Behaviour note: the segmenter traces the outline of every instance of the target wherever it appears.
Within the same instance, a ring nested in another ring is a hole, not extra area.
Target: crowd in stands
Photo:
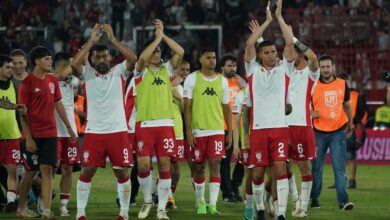
[[[253,18],[264,19],[264,9],[267,1],[250,0],[124,0],[4,0],[0,4],[1,15],[0,20],[0,53],[8,54],[13,48],[19,48],[28,52],[34,45],[43,44],[50,48],[53,52],[68,51],[74,55],[85,42],[90,33],[94,23],[110,23],[122,42],[132,49],[137,49],[132,34],[132,29],[137,26],[143,26],[150,25],[154,19],[161,18],[166,25],[180,25],[184,27],[174,38],[182,45],[186,52],[185,58],[193,65],[197,62],[197,53],[196,49],[201,47],[202,42],[189,31],[185,29],[186,25],[207,24],[223,24],[223,47],[217,49],[222,53],[229,52],[239,56],[242,52],[246,37],[249,32],[246,24]],[[344,45],[350,45],[354,46],[365,45],[383,50],[390,49],[389,25],[390,21],[390,1],[381,0],[290,0],[284,2],[286,21],[292,25],[297,36],[311,44],[314,48]],[[276,43],[282,45],[282,37],[275,24],[275,28],[271,27],[266,36],[275,39]]]

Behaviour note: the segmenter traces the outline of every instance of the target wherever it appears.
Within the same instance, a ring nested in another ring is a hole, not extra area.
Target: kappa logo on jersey
[[[153,85],[162,85],[166,83],[159,77],[155,77],[155,79],[152,84]]]
[[[217,95],[213,88],[211,87],[207,87],[206,90],[201,94],[203,95],[214,96],[215,95],[216,96]]]
[[[337,92],[335,91],[326,91],[325,94],[325,105],[332,108],[332,107],[336,106],[337,102]]]
[[[41,91],[41,89],[39,88],[35,88],[34,91],[36,93]]]
[[[53,83],[49,83],[50,92],[53,94],[54,94],[54,89],[55,87]]]

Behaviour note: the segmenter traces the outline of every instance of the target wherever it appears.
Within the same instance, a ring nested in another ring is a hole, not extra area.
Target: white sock
[[[60,205],[64,207],[66,207],[69,201],[70,194],[61,193],[60,196]]]
[[[310,197],[312,186],[313,180],[307,181],[302,180],[301,189],[301,197],[300,195],[301,201],[301,208],[306,212],[307,212],[308,202],[309,204]]]
[[[119,198],[120,208],[120,215],[123,216],[128,216],[129,207],[131,188],[131,182],[129,176],[128,179],[126,182],[122,183],[117,182],[117,193]]]
[[[263,182],[259,185],[257,185],[252,182],[252,190],[255,203],[255,205],[256,211],[260,210],[264,210],[265,209],[263,201],[264,189],[264,182]]]
[[[252,194],[246,194],[245,197],[245,208],[250,209],[254,208],[253,207],[254,199]]]
[[[81,175],[80,177],[77,183],[77,217],[84,216],[85,216],[85,209],[87,205],[90,192],[91,188],[91,180],[88,181],[90,182],[87,182],[80,180],[81,178],[84,179]]]
[[[292,197],[292,201],[294,201],[294,202],[298,200],[299,198],[299,197],[298,193],[295,179],[295,175],[293,173],[290,178],[288,180],[289,188],[289,192]]]
[[[140,188],[144,196],[144,202],[147,203],[151,203],[152,201],[152,176],[149,174],[148,176],[143,178],[139,176],[138,175],[138,179],[140,186]]]
[[[196,203],[198,204],[200,202],[204,202],[205,200],[204,196],[205,190],[205,181],[204,179],[202,183],[198,183],[194,182],[195,188]]]
[[[216,206],[216,204],[217,202],[220,189],[220,182],[209,182],[209,187],[210,201],[210,205],[212,205]]]
[[[278,204],[278,200],[277,199],[275,200],[272,199],[272,202],[274,209],[275,216],[278,216],[278,210],[279,212],[278,207],[279,207]]]
[[[15,201],[17,196],[15,192],[16,191],[7,191],[7,203],[13,202]]]
[[[158,184],[158,196],[159,198],[158,209],[157,209],[158,211],[161,210],[165,211],[165,209],[168,199],[170,189],[171,185],[171,178],[167,179],[161,179],[160,177]]]
[[[288,196],[289,192],[289,183],[287,178],[282,178],[284,179],[278,179],[277,182],[277,187],[278,205],[278,215],[282,215],[285,216],[286,212]]]

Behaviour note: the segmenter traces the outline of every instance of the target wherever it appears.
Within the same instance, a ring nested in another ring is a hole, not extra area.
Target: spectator
[[[126,9],[126,0],[112,0],[111,4],[112,8],[111,24],[115,35],[119,36],[119,38],[121,41],[123,37],[124,25],[124,13]],[[119,23],[119,35],[116,34],[117,27],[117,23]]]

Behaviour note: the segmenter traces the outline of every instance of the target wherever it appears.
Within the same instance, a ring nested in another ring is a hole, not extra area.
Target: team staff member
[[[317,148],[316,153],[317,157],[313,162],[312,168],[313,184],[311,195],[312,202],[310,207],[315,208],[320,208],[318,200],[322,189],[322,178],[323,168],[327,150],[330,148],[331,155],[336,187],[336,192],[339,208],[345,210],[353,210],[354,204],[348,201],[348,195],[346,191],[345,171],[346,151],[346,138],[350,137],[353,131],[353,122],[350,99],[349,89],[345,80],[336,77],[333,71],[334,60],[331,56],[326,55],[319,58],[320,74],[320,78],[314,91],[312,98],[313,112],[312,114]]]

